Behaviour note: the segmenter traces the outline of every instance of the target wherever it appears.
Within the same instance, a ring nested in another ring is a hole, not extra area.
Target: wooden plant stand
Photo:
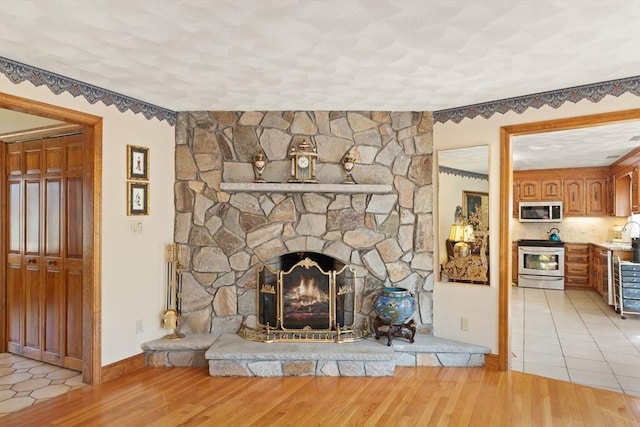
[[[408,341],[413,344],[416,331],[415,321],[411,318],[407,323],[395,325],[386,323],[377,315],[374,321],[375,337],[378,340],[383,334],[387,336],[388,341],[386,345],[390,347],[393,337],[399,337],[410,340]]]

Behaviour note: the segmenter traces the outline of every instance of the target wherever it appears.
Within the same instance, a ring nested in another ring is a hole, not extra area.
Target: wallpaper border
[[[174,127],[176,120],[176,115],[174,111],[151,104],[129,97],[80,81],[25,64],[0,56],[0,72],[8,77],[11,82],[18,84],[24,81],[29,81],[36,87],[45,85],[55,94],[67,92],[76,97],[81,96],[91,104],[101,102],[107,106],[114,105],[120,112],[131,111],[136,114],[140,113],[147,119],[155,118],[161,121],[165,120]]]

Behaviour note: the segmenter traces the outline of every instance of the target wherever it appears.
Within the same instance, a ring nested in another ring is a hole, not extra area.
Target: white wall
[[[434,124],[434,150],[464,147],[486,144],[490,145],[490,240],[495,248],[499,240],[500,150],[499,143],[501,126],[512,125],[554,119],[587,115],[636,108],[640,108],[640,97],[628,93],[619,97],[607,96],[597,103],[584,100],[577,103],[566,103],[560,108],[543,107],[539,109],[530,108],[521,114],[511,112],[504,114],[494,114],[489,120],[479,117],[464,120],[458,124],[451,122]],[[498,339],[498,267],[506,264],[507,260],[499,260],[497,251],[490,251],[490,286],[483,286],[435,282],[433,299],[434,335],[490,347],[493,353],[497,353]],[[460,330],[461,317],[467,317],[470,321],[470,330],[466,332]],[[438,180],[438,174],[434,172],[434,181]],[[435,253],[433,259],[439,259],[439,254]],[[437,204],[438,197],[434,197],[434,205]],[[434,217],[434,224],[438,224],[438,220]],[[438,211],[435,205],[434,212]]]
[[[66,92],[57,96],[44,86],[35,88],[29,81],[14,85],[4,75],[0,75],[0,92],[22,97],[103,117],[102,236],[102,366],[141,353],[140,344],[167,334],[160,327],[160,319],[165,303],[165,246],[173,240],[174,205],[173,200],[174,164],[174,128],[165,121],[160,122],[155,118],[148,120],[141,114],[135,114],[129,111],[122,113],[114,106],[108,107],[101,103],[91,104],[81,97],[75,98]],[[126,144],[150,147],[150,215],[142,217],[127,217],[126,212]],[[143,234],[131,234],[131,222],[135,218],[143,222]],[[136,334],[136,323],[137,319],[143,320],[144,330],[143,334]]]

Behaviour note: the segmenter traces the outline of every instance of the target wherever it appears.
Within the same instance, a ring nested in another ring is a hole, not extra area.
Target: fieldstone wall
[[[418,333],[432,334],[433,251],[432,200],[432,114],[427,112],[371,112],[307,111],[255,112],[178,112],[176,128],[175,242],[181,246],[184,269],[181,332],[237,332],[244,316],[255,316],[257,265],[285,253],[307,251],[325,253],[357,268],[359,301],[357,325],[370,316],[373,300],[380,287],[393,285],[407,288],[416,296]],[[301,138],[311,139],[317,147],[319,158],[316,175],[321,183],[341,183],[345,177],[340,161],[348,153],[357,159],[352,175],[359,184],[392,184],[393,191],[388,194],[272,193],[260,191],[260,184],[255,184],[256,191],[249,193],[227,193],[220,188],[223,182],[254,182],[252,158],[263,150],[268,161],[263,178],[270,182],[287,182],[292,165],[287,156],[290,144]]]

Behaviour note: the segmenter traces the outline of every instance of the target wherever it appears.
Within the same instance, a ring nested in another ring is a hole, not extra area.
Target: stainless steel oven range
[[[522,239],[518,241],[518,287],[525,287],[564,290],[564,242],[559,241]]]

